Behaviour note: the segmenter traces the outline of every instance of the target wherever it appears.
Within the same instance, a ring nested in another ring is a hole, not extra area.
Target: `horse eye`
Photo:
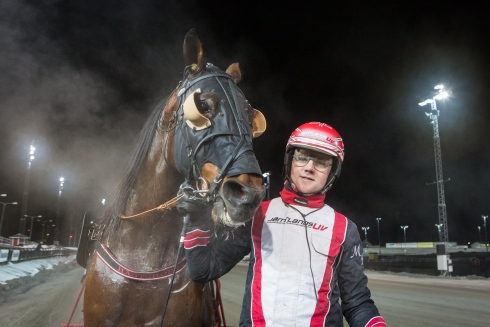
[[[205,115],[209,118],[215,114],[218,104],[218,100],[216,96],[214,94],[210,93],[204,93],[199,96],[199,103],[197,104],[197,108],[201,114]]]
[[[200,101],[199,106],[198,110],[202,113],[205,113],[209,111],[210,111],[210,109],[207,103],[205,102],[201,102]]]

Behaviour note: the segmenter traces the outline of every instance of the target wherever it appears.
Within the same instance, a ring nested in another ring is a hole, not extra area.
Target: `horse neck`
[[[106,240],[108,246],[117,257],[130,262],[134,265],[148,264],[150,262],[155,262],[157,267],[166,264],[165,260],[171,261],[178,245],[182,222],[176,209],[154,210],[143,214],[148,210],[154,209],[176,196],[183,178],[171,165],[172,143],[173,135],[165,135],[161,130],[155,134],[151,148],[138,173],[123,211],[125,216],[138,215],[132,218],[126,219],[114,218],[119,219],[110,230]]]

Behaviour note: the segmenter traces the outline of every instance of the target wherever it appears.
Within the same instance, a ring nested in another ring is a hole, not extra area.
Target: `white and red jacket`
[[[324,195],[302,197],[285,188],[280,193],[281,197],[263,203],[250,223],[233,231],[225,230],[218,230],[213,234],[205,228],[194,228],[187,233],[184,243],[188,265],[193,279],[197,281],[206,282],[220,277],[233,268],[243,257],[251,251],[250,260],[242,311],[240,319],[240,326],[317,326],[343,326],[343,315],[351,327],[386,327],[385,323],[371,298],[363,268],[362,245],[357,227],[354,223],[324,204]]]

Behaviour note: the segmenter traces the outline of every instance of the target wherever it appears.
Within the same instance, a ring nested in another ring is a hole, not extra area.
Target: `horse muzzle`
[[[227,177],[223,182],[222,186],[219,191],[219,196],[214,203],[212,212],[213,220],[219,224],[232,227],[237,227],[252,219],[261,202],[265,195],[265,187],[261,183],[257,183],[257,180],[262,180],[260,176],[248,174],[244,174],[237,176]],[[244,184],[244,180],[248,182]]]

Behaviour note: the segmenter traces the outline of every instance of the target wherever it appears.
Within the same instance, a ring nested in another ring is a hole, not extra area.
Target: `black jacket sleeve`
[[[191,277],[195,281],[202,282],[206,282],[214,280],[222,276],[228,272],[250,252],[251,248],[251,220],[244,225],[237,228],[223,227],[217,227],[212,231],[205,231],[193,229],[188,231],[184,242],[186,258]],[[205,241],[191,243],[191,240],[195,239],[200,236],[208,239]]]
[[[340,265],[338,281],[340,292],[342,312],[347,321],[351,327],[371,326],[375,321],[384,323],[378,326],[385,326],[383,319],[380,317],[379,312],[372,299],[370,291],[367,286],[368,281],[367,277],[364,273],[363,262],[363,250],[361,241],[357,227],[352,221],[348,221],[348,225],[346,240],[343,246],[343,254]]]

